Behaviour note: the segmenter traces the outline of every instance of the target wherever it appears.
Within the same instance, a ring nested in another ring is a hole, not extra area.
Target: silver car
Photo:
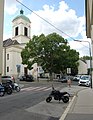
[[[79,81],[81,76],[82,75],[76,75],[75,77],[74,75],[73,81]]]
[[[5,84],[8,82],[14,82],[15,80],[16,79],[12,76],[3,75],[5,76],[1,76],[2,83],[6,83]]]
[[[89,87],[91,83],[91,77],[88,75],[82,75],[78,83],[79,86],[82,85]]]

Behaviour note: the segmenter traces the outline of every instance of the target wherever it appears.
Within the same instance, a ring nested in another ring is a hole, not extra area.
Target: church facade
[[[37,77],[38,71],[40,68],[40,66],[38,70],[38,67],[36,63],[33,65],[33,69],[31,71],[27,69],[26,65],[23,65],[22,63],[21,52],[23,48],[24,48],[26,44],[31,38],[31,21],[25,16],[23,12],[25,11],[21,10],[20,11],[20,15],[17,16],[13,19],[12,24],[12,39],[10,38],[8,39],[3,41],[3,75],[10,75],[16,77],[20,75],[28,74],[32,74],[36,79]]]

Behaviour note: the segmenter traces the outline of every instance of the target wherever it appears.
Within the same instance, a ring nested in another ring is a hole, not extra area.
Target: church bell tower
[[[31,22],[29,18],[24,15],[24,11],[22,10],[20,10],[20,15],[17,16],[13,19],[12,24],[13,25],[12,28],[12,40],[16,40],[21,44],[26,44],[28,41],[29,43],[29,41],[31,38]]]

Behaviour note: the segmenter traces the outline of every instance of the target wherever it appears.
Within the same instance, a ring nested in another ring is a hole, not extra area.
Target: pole
[[[92,87],[92,60],[91,51],[91,47],[89,42],[88,41],[89,45],[90,57],[90,70],[91,82],[91,89]]]
[[[79,40],[75,40],[73,41],[82,42],[87,42],[89,45],[89,49],[90,61],[90,71],[91,83],[91,89],[92,87],[92,61],[91,50],[91,46],[89,41],[83,41]]]
[[[4,0],[0,0],[0,84],[1,82],[2,69],[2,67],[3,59],[2,61],[3,55],[3,30],[4,16]]]

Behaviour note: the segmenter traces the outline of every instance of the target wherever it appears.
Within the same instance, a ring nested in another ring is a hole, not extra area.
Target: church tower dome
[[[26,21],[30,23],[30,19],[24,15],[24,12],[21,8],[20,13],[20,15],[16,16],[13,20],[12,22],[20,18],[21,18]]]
[[[24,44],[28,42],[29,42],[29,41],[31,38],[31,22],[29,18],[24,15],[24,11],[22,10],[20,10],[20,14],[13,19],[12,24],[13,25],[12,28],[12,38],[13,40],[17,40],[20,44],[24,43]]]

